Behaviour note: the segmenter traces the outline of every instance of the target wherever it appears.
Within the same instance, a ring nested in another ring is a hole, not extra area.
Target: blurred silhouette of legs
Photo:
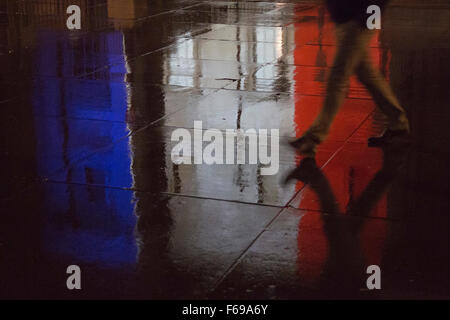
[[[291,142],[291,145],[296,148],[302,153],[311,157],[315,152],[315,146],[323,141],[327,137],[331,125],[345,97],[349,82],[350,76],[356,73],[359,79],[368,89],[372,95],[376,103],[380,108],[388,117],[390,121],[388,129],[392,132],[409,132],[409,124],[404,111],[394,94],[392,90],[379,71],[374,68],[371,62],[368,50],[369,43],[375,31],[361,27],[357,21],[351,21],[344,24],[337,25],[337,31],[338,47],[327,85],[327,91],[324,103],[321,111],[311,126],[304,135],[296,140]]]
[[[376,104],[389,119],[389,123],[388,128],[393,131],[402,130],[409,130],[409,123],[405,112],[392,90],[390,86],[379,71],[372,64],[367,47],[364,51],[362,58],[356,69],[356,74],[360,82],[365,85],[371,94]]]
[[[372,210],[388,189],[404,164],[409,154],[409,145],[395,142],[383,147],[383,166],[374,176],[354,202],[348,202],[345,213],[340,211],[338,202],[327,177],[317,165],[314,158],[309,157],[302,159],[298,167],[290,172],[285,180],[296,179],[305,183],[316,193],[320,206],[320,213],[322,217],[323,229],[326,236],[328,248],[328,256],[323,271],[323,287],[336,294],[340,297],[347,293],[351,296],[357,296],[362,283],[360,275],[364,273],[364,253],[360,245],[359,234],[365,221],[364,217],[370,216]]]

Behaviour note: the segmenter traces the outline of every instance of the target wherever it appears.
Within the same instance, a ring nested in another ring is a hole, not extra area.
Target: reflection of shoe
[[[314,157],[314,156],[316,152],[316,147],[320,142],[320,140],[315,136],[309,133],[305,133],[304,135],[299,138],[289,142],[290,146],[291,146],[296,149],[302,154],[312,157]]]
[[[290,172],[289,173],[284,180],[284,184],[287,184],[289,181],[294,179],[299,180],[305,183],[309,183],[316,172],[321,170],[317,167],[317,165],[315,159],[311,157],[307,157],[307,158],[302,159],[298,167],[294,169]]]
[[[410,134],[408,130],[394,130],[386,129],[381,136],[375,137],[370,137],[368,140],[368,146],[371,147],[378,147],[393,143],[394,142],[398,142],[409,143],[410,141]]]

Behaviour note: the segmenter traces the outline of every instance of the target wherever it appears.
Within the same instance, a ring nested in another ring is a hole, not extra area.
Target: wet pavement
[[[352,77],[347,95],[326,142],[319,147],[315,163],[305,160],[282,142],[302,134],[312,122],[324,98],[326,81],[336,47],[333,24],[324,8],[317,0],[266,2],[254,1],[42,0],[3,0],[0,5],[0,101],[2,138],[0,144],[2,176],[0,239],[0,298],[135,298],[154,299],[179,298],[248,299],[371,298],[450,298],[450,233],[449,108],[450,5],[445,1],[393,0],[384,17],[383,27],[370,44],[370,52],[399,97],[411,121],[413,144],[409,147],[377,149],[367,147],[367,138],[382,132],[385,122],[365,88]],[[194,121],[202,121],[203,129],[280,129],[280,171],[275,175],[261,175],[261,164],[209,165],[176,164],[171,160],[172,132],[180,127],[195,135]],[[81,6],[82,29],[73,31],[66,30],[66,8],[73,3]],[[82,290],[66,290],[66,267],[77,264],[82,269]],[[382,290],[366,289],[366,267],[380,265]],[[283,178],[296,167],[298,179],[283,185]]]

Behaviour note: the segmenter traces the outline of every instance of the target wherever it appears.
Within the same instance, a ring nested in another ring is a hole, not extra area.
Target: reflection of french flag
[[[296,12],[298,23],[295,23],[295,34],[296,48],[293,53],[293,62],[295,66],[294,79],[295,110],[294,119],[297,137],[304,133],[315,118],[321,107],[326,88],[326,82],[328,71],[333,62],[336,42],[334,28],[334,24],[323,9],[314,8]],[[317,196],[310,188],[302,189],[300,208],[306,208],[314,211],[308,211],[301,217],[298,228],[298,245],[297,270],[299,277],[305,286],[314,286],[320,277],[326,262],[330,254],[327,236],[324,231],[324,222]],[[340,213],[345,214],[347,204],[357,198],[380,168],[382,161],[382,153],[378,150],[368,151],[363,147],[361,152],[353,150],[346,155],[341,153],[339,161],[331,161],[324,172],[340,207]],[[354,76],[350,80],[350,89],[349,94],[353,99],[347,101],[343,107],[346,114],[338,115],[330,133],[329,140],[340,141],[345,141],[354,130],[352,117],[366,116],[369,111],[374,109],[374,104],[366,90]],[[382,220],[370,219],[370,223],[365,222],[361,227],[358,240],[367,265],[381,263],[384,242],[387,234],[386,225]],[[382,64],[387,74],[387,62],[379,47],[379,33],[372,39],[370,51],[376,66]],[[387,217],[387,211],[386,196],[384,196],[371,211],[371,215],[378,217]],[[322,157],[319,151],[317,158],[318,166],[323,165]],[[297,191],[301,190],[305,185],[299,181],[296,186]]]
[[[38,149],[36,153],[49,156],[38,159],[38,172],[43,174],[64,168],[67,175],[79,175],[86,184],[110,184],[119,181],[131,186],[130,161],[126,143],[118,145],[109,152],[105,152],[101,161],[89,161],[89,167],[78,169],[68,167],[74,158],[91,154],[101,146],[107,146],[125,135],[124,126],[115,125],[113,121],[124,121],[127,107],[127,91],[124,82],[110,81],[115,75],[106,73],[125,69],[123,53],[123,34],[119,32],[99,33],[96,39],[92,39],[99,47],[89,59],[81,53],[73,49],[77,41],[88,41],[82,38],[74,39],[63,38],[53,31],[41,31],[38,35],[38,41],[45,43],[38,47],[46,49],[36,53],[35,74],[61,77],[35,81],[33,103],[34,114],[55,115],[60,117],[43,117],[35,118],[39,125],[35,125]],[[56,188],[49,186],[45,190],[49,195],[42,198],[52,202],[44,205],[52,209],[45,220],[44,246],[50,257],[60,260],[64,258],[73,263],[91,263],[107,268],[135,264],[137,252],[134,233],[135,219],[131,192],[115,192],[114,189],[61,184]],[[93,81],[66,77],[93,70],[115,62],[115,69],[104,71],[105,81]],[[73,199],[88,199],[85,201],[77,201],[75,207]]]
[[[134,206],[132,202],[132,192],[115,192],[111,189],[91,188],[87,187],[79,188],[64,184],[61,190],[52,190],[53,196],[57,195],[53,199],[55,209],[46,219],[46,224],[44,238],[45,247],[50,256],[82,264],[94,264],[101,268],[121,268],[135,265],[137,252],[134,234],[135,219],[134,212]],[[86,208],[71,208],[71,197],[82,199],[92,199],[93,194],[96,200],[86,201]]]

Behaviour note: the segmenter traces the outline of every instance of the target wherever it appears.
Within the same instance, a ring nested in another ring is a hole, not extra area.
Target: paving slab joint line
[[[287,203],[268,223],[253,240],[225,272],[222,276],[212,288],[210,293],[213,293],[218,287],[243,259],[249,250],[253,245],[270,227],[279,217],[283,211],[291,207],[290,205],[295,198],[306,186],[305,184],[293,195]],[[363,124],[375,111],[373,109],[361,122],[359,126],[353,131],[345,141],[330,157],[321,167],[321,170],[342,150],[349,140],[354,134]]]
[[[257,235],[250,243],[241,253],[236,259],[227,269],[219,279],[211,288],[209,291],[209,294],[213,294],[217,289],[220,285],[244,258],[249,250],[256,242],[266,231],[269,227],[281,214],[281,213],[287,208],[283,207],[278,212],[263,228]]]

